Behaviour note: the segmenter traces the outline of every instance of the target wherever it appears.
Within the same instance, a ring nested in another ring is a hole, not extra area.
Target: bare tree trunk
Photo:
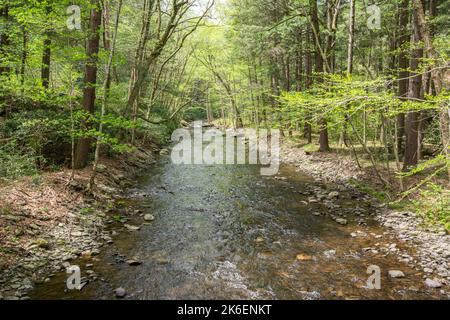
[[[349,24],[349,30],[348,45],[347,66],[347,75],[349,78],[353,71],[353,51],[354,39],[355,17],[355,0],[350,0]]]
[[[111,42],[110,21],[110,0],[102,0],[103,4],[103,46],[106,51],[111,51]],[[109,81],[108,81],[107,85],[108,93],[111,86],[112,77],[109,77]],[[115,70],[115,66],[112,66],[113,70],[113,74],[116,75],[117,71]]]
[[[315,70],[317,74],[323,73],[324,63],[324,59],[321,51],[320,44],[321,43],[320,36],[319,21],[318,17],[317,0],[309,0],[310,8],[310,15],[312,27],[314,33],[316,38],[315,63]],[[320,134],[319,141],[319,152],[327,152],[330,150],[329,143],[328,135],[327,124],[326,118],[322,116],[319,121]],[[323,80],[320,76],[317,81],[322,82]]]
[[[24,90],[23,86],[25,81],[25,71],[27,59],[28,51],[28,33],[24,26],[23,29],[23,44],[21,62],[21,66],[20,73],[21,77],[20,79],[22,87],[22,91]]]
[[[101,113],[101,117],[99,127],[99,136],[97,137],[94,160],[93,169],[90,181],[88,186],[88,190],[91,190],[94,185],[97,168],[100,156],[100,152],[102,141],[101,135],[103,131],[103,122],[102,122],[106,112],[107,103],[110,80],[111,76],[111,72],[116,45],[117,36],[120,16],[123,0],[119,0],[117,12],[115,22],[114,33],[112,43],[110,48],[110,52],[107,64],[105,68],[105,77],[103,85],[103,95]]]
[[[298,46],[296,54],[296,67],[295,71],[296,89],[297,91],[301,91],[303,86],[302,85],[303,76],[302,78],[303,71],[303,64],[302,57],[304,56],[303,41],[303,34],[302,30],[299,30],[298,39]]]
[[[424,42],[426,51],[426,56],[435,63],[439,60],[438,55],[433,46],[432,39],[432,32],[426,20],[423,4],[420,0],[413,0],[414,8],[417,13],[417,22],[421,36]],[[443,147],[443,151],[446,157],[448,163],[450,160],[450,108],[447,106],[443,106],[440,115],[440,122],[441,140]],[[436,95],[439,95],[443,86],[443,79],[442,70],[432,66],[431,73],[431,78],[433,82]],[[436,16],[436,4],[432,3],[431,2],[430,7],[432,15]],[[450,181],[450,166],[447,164],[448,176]]]
[[[409,4],[409,0],[402,0],[399,5],[398,9],[399,21],[399,29],[400,35],[398,41],[398,47],[400,50],[398,60],[399,76],[398,87],[398,96],[402,99],[406,99],[408,94],[409,74],[408,70],[409,64],[407,51],[405,47],[407,45],[410,38],[409,32],[407,28],[408,24],[409,12],[408,8]],[[397,141],[398,145],[397,147],[399,154],[403,154],[403,145],[405,130],[405,114],[402,113],[397,116]]]
[[[410,68],[412,75],[409,82],[409,89],[408,98],[412,100],[421,99],[422,78],[421,74],[415,72],[419,69],[420,60],[423,56],[423,50],[417,47],[421,40],[419,31],[417,10],[414,10],[412,44],[415,47],[412,53],[410,64]],[[420,112],[410,111],[406,118],[406,140],[405,149],[404,168],[405,170],[417,164],[419,156],[418,155],[419,148],[418,147],[418,136]]]
[[[50,88],[49,87],[50,82],[51,52],[51,47],[52,43],[51,38],[51,32],[50,30],[46,30],[45,34],[45,38],[43,44],[43,50],[41,70],[41,80],[42,86],[46,89]],[[46,12],[47,16],[49,16],[52,10],[52,9],[49,4],[46,8]]]
[[[85,74],[83,96],[83,107],[86,113],[93,114],[95,110],[96,91],[97,75],[97,70],[100,36],[101,18],[102,14],[99,0],[91,0],[92,7],[90,18],[90,36],[88,40],[86,52],[87,53],[87,57],[85,69]],[[78,140],[75,161],[75,168],[78,169],[83,168],[87,165],[89,153],[91,146],[92,139],[89,137],[83,137]],[[84,130],[88,130],[91,126],[88,121],[83,121],[82,126]]]
[[[49,88],[50,79],[50,75],[51,53],[51,41],[50,36],[47,32],[43,45],[44,46],[42,60],[41,74],[41,78],[42,86],[47,89]]]
[[[347,62],[347,78],[350,79],[353,72],[353,60],[354,40],[355,18],[355,0],[350,0],[350,7],[348,25],[349,31],[348,29],[349,34],[348,39]],[[348,123],[350,116],[346,114],[344,119],[340,137],[339,141],[339,145],[345,144],[345,146],[348,146],[348,142],[347,131]],[[348,109],[348,104],[347,107]]]
[[[311,43],[312,39],[311,34],[311,28],[312,27],[308,26],[306,36],[306,46],[305,65],[306,73],[305,88],[306,90],[310,89],[311,86],[313,81],[312,76],[312,64]],[[304,133],[304,137],[307,138],[308,145],[312,143],[312,127],[310,121],[310,115],[306,115],[305,118]]]

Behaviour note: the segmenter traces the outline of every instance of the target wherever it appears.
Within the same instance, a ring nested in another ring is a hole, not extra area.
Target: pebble
[[[155,217],[151,214],[147,214],[144,216],[144,220],[148,222],[154,221],[155,219]]]
[[[346,219],[340,218],[336,218],[336,222],[339,224],[343,225],[347,225],[348,221]]]
[[[440,288],[442,287],[442,283],[439,281],[438,281],[435,279],[433,279],[433,280],[428,278],[425,280],[425,284],[427,287],[434,288]]]
[[[137,266],[142,264],[142,262],[137,260],[131,259],[129,260],[127,260],[126,263],[130,266]]]
[[[114,292],[116,297],[119,298],[124,298],[127,294],[126,290],[124,288],[120,287],[114,290]]]
[[[405,277],[405,275],[402,271],[398,270],[391,270],[388,272],[390,277],[393,278],[401,278]]]
[[[141,227],[139,226],[135,226],[127,224],[123,225],[130,231],[136,231],[140,230]]]
[[[161,149],[159,153],[161,155],[169,155],[170,151],[167,149]]]
[[[305,254],[298,254],[296,257],[297,260],[304,261],[312,260],[312,256]]]
[[[339,196],[339,192],[335,191],[331,192],[330,192],[328,196],[329,199],[336,198],[340,197]]]

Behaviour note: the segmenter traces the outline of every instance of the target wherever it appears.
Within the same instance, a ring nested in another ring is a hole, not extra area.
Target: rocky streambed
[[[111,212],[115,212],[115,199],[120,198],[123,190],[131,186],[136,175],[144,169],[155,163],[155,153],[159,152],[158,146],[150,145],[147,150],[139,149],[134,152],[115,159],[104,159],[98,169],[97,183],[92,195],[86,195],[84,191],[91,173],[88,169],[76,173],[74,179],[70,178],[71,172],[67,171],[45,174],[37,178],[26,178],[4,187],[0,189],[0,218],[1,234],[0,271],[0,299],[25,300],[30,298],[29,293],[37,286],[50,282],[53,277],[71,265],[71,261],[78,259],[94,259],[104,247],[112,243],[112,236],[105,230],[111,219]]]
[[[388,251],[396,254],[399,261],[407,264],[411,267],[424,272],[423,278],[427,286],[435,288],[443,288],[442,293],[449,291],[450,277],[450,236],[443,226],[426,226],[422,218],[413,212],[404,212],[392,210],[381,204],[375,204],[374,219],[387,229],[385,233],[414,249],[414,255],[406,254],[396,246],[391,246]],[[344,190],[357,192],[349,182],[352,179],[362,179],[363,173],[357,169],[357,165],[352,160],[325,156],[319,159],[307,154],[303,150],[294,147],[290,144],[286,144],[282,150],[282,161],[295,166],[297,171],[306,172],[319,181],[336,184]],[[373,201],[369,196],[365,201]],[[375,247],[369,250],[377,250]]]
[[[258,166],[190,165],[174,165],[166,155],[141,178],[138,186],[129,190],[105,216],[107,242],[99,252],[82,255],[59,265],[61,272],[57,273],[48,281],[37,285],[29,296],[38,299],[287,299],[448,299],[448,276],[440,276],[437,269],[443,261],[430,257],[434,264],[430,273],[421,267],[423,251],[408,239],[401,239],[393,228],[379,224],[386,209],[369,196],[354,189],[344,183],[314,179],[293,162],[282,166],[279,175],[272,177],[261,176]],[[83,285],[81,290],[69,290],[66,285],[67,277],[65,270],[67,263],[81,267]],[[374,266],[380,270],[381,288],[370,287],[368,279]],[[404,214],[399,214],[398,219],[411,219]],[[399,224],[401,220],[390,220],[392,224]],[[442,247],[443,257],[448,247]]]

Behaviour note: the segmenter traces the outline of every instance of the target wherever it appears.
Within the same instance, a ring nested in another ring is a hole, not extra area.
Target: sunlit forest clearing
[[[0,0],[0,299],[59,298],[127,298],[136,299],[219,298],[248,299],[449,298],[450,275],[450,2],[446,0],[81,0]],[[208,127],[231,133],[239,129],[281,130],[281,170],[275,177],[263,177],[249,166],[220,166],[178,167],[170,162],[171,134],[178,128],[192,128],[192,123],[201,120]],[[79,264],[84,277],[77,291],[64,290],[67,267]],[[366,267],[379,264],[385,286],[377,290],[366,289]],[[127,268],[141,268],[162,276],[133,282]],[[361,253],[361,262],[347,261],[347,250]],[[324,267],[330,259],[337,261],[330,271]],[[214,266],[214,272],[203,268],[203,260]],[[205,279],[194,279],[191,274],[205,274]],[[140,245],[140,234],[147,245]]]

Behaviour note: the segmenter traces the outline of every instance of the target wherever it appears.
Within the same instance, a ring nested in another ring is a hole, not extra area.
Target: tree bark
[[[438,55],[434,48],[432,41],[432,32],[425,18],[425,14],[422,1],[420,0],[413,0],[414,8],[417,13],[417,22],[420,34],[425,46],[426,56],[436,64],[439,59]],[[450,108],[447,106],[442,106],[440,114],[440,126],[441,140],[443,147],[443,152],[446,157],[447,163],[450,161]],[[443,86],[443,78],[442,69],[436,68],[432,65],[431,68],[431,76],[434,86],[435,94],[439,95]],[[436,15],[435,4],[430,7],[433,15]],[[450,166],[447,165],[448,175],[450,181]]]
[[[423,57],[423,50],[419,47],[421,39],[419,31],[418,18],[418,14],[417,10],[414,10],[413,19],[413,27],[412,44],[414,47],[411,58],[410,64],[411,76],[409,80],[409,87],[408,98],[412,100],[421,99],[422,95],[422,75],[416,72],[419,68],[420,59]],[[408,112],[406,119],[406,142],[405,147],[404,170],[408,170],[412,166],[417,165],[419,156],[418,153],[419,149],[418,144],[420,113],[415,111]]]
[[[99,51],[101,19],[102,14],[99,0],[91,0],[93,7],[90,14],[90,23],[89,32],[90,32],[86,50],[87,58],[85,68],[85,74],[83,96],[83,108],[87,114],[94,114],[95,108],[96,92],[98,55]],[[84,137],[79,139],[77,146],[76,154],[74,163],[76,169],[84,168],[87,165],[89,154],[91,147],[92,138],[88,137]],[[87,120],[82,123],[83,130],[88,130],[91,126]]]
[[[312,27],[308,26],[306,36],[306,46],[305,65],[306,73],[305,88],[306,90],[310,89],[313,80],[312,75],[312,66],[313,60],[312,62],[311,41],[312,41],[311,28]],[[304,136],[307,140],[308,144],[312,144],[312,127],[310,121],[310,115],[307,114],[305,117]]]
[[[27,59],[28,51],[28,33],[24,26],[23,31],[23,41],[22,46],[23,44],[22,52],[21,63],[20,76],[21,74],[20,82],[21,80],[22,89],[23,91],[23,87],[25,80],[25,71]]]
[[[100,157],[100,151],[102,143],[102,139],[101,135],[103,131],[103,119],[106,113],[108,94],[111,76],[111,70],[112,68],[114,55],[115,53],[117,36],[119,23],[123,0],[119,0],[117,12],[115,22],[114,29],[114,33],[112,41],[112,44],[110,44],[110,50],[108,59],[107,63],[105,67],[105,76],[103,84],[103,95],[101,113],[101,117],[99,127],[99,135],[96,142],[95,154],[93,168],[91,178],[88,186],[88,190],[91,190],[95,182],[95,178],[98,165]]]
[[[51,38],[51,33],[48,29],[45,33],[45,38],[43,44],[42,64],[41,67],[41,81],[42,85],[45,89],[49,89],[50,79],[51,56],[51,47],[52,43]],[[46,9],[46,13],[48,16],[51,12],[51,7],[47,5]]]
[[[315,45],[316,48],[315,53],[315,70],[317,74],[323,73],[324,63],[324,59],[322,54],[320,45],[321,41],[318,16],[317,1],[315,0],[310,0],[310,15],[313,32],[315,33],[316,40]],[[327,152],[330,150],[329,143],[326,117],[322,116],[320,117],[319,124],[320,135],[319,140],[319,152]],[[322,82],[324,78],[318,76],[317,82]]]
[[[42,85],[45,89],[49,89],[50,79],[50,75],[51,53],[51,41],[50,36],[47,32],[43,45],[42,65],[41,68],[41,79]]]
[[[348,44],[347,65],[347,78],[348,76],[349,78],[353,71],[353,53],[354,39],[355,17],[355,0],[350,0],[349,24],[349,31]]]
[[[407,51],[405,47],[408,43],[410,37],[408,29],[409,12],[408,8],[409,4],[409,0],[402,0],[399,5],[398,11],[399,21],[399,31],[400,35],[398,41],[398,48],[400,49],[398,59],[398,66],[399,70],[398,77],[398,96],[401,99],[406,99],[408,94],[409,76],[408,68],[409,64]],[[397,115],[397,147],[399,154],[403,154],[403,145],[405,130],[405,114],[401,114]]]

